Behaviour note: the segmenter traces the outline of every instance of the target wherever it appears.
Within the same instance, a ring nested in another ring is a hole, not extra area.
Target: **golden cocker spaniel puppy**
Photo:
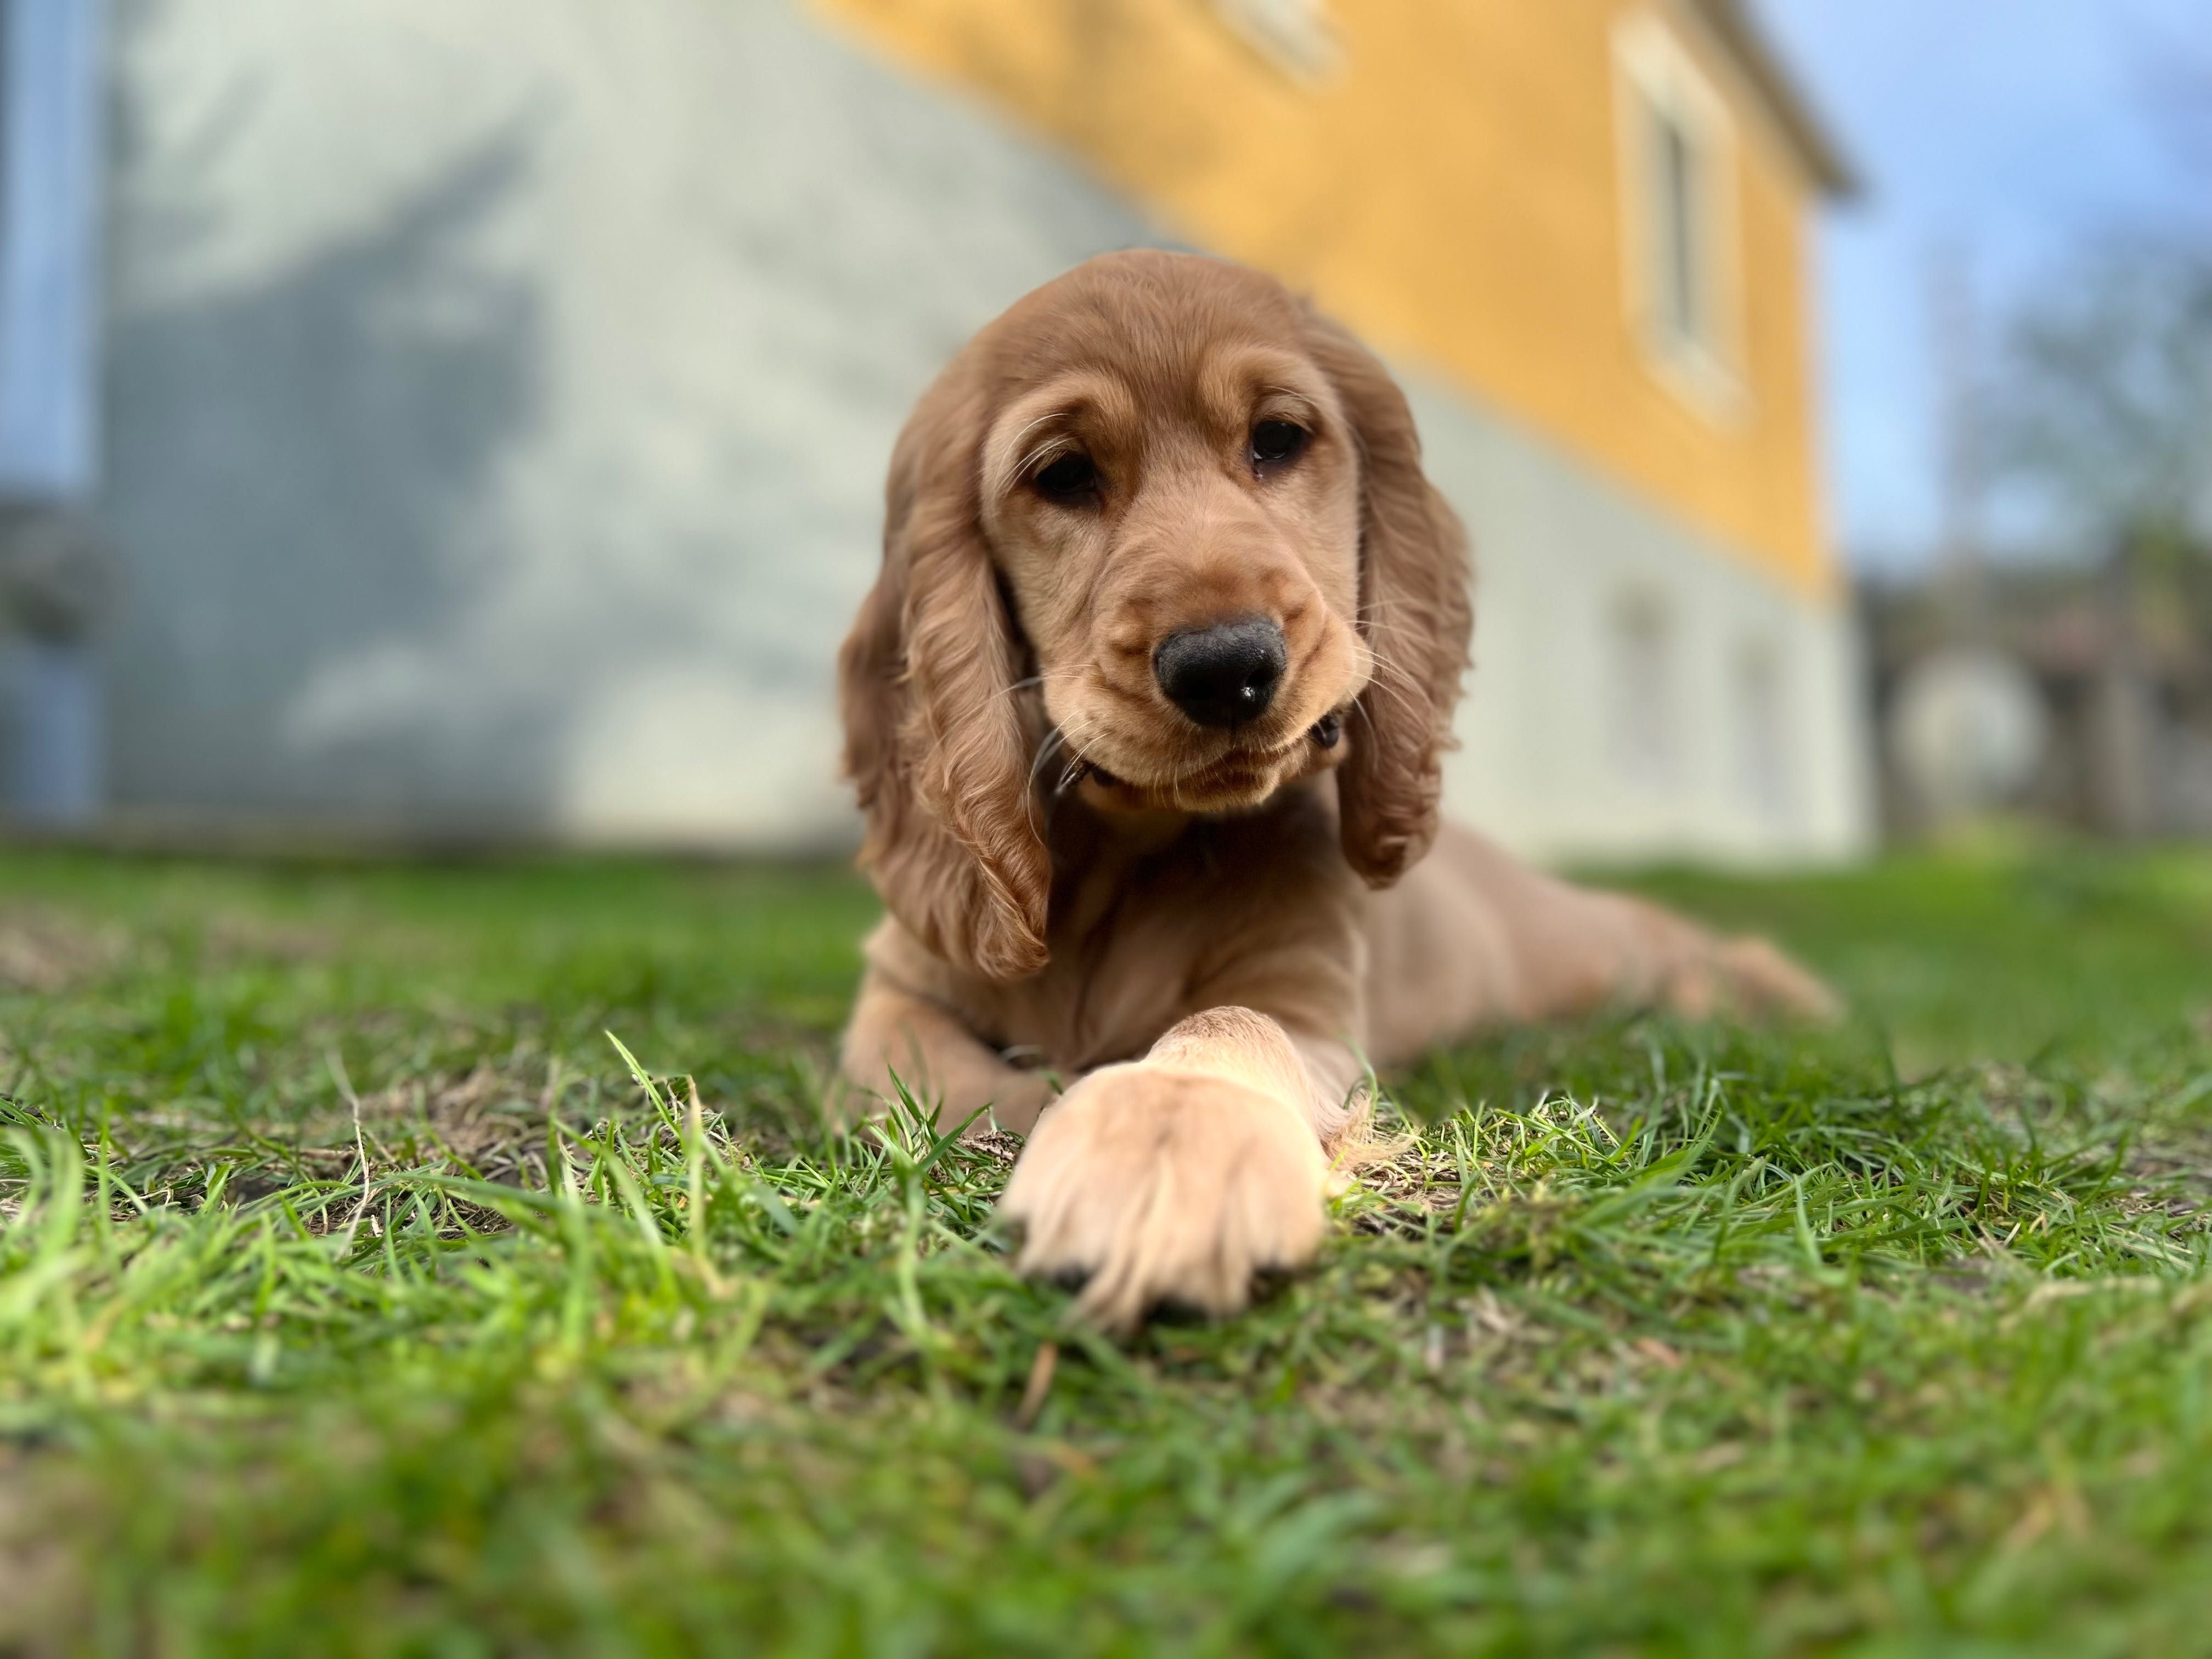
[[[866,819],[863,860],[890,914],[873,934],[842,1055],[848,1086],[888,1099],[898,1081],[949,1126],[971,1120],[1029,1136],[1002,1204],[1024,1230],[1024,1270],[1086,1278],[1082,1308],[1116,1326],[1165,1300],[1218,1313],[1241,1307],[1258,1270],[1298,1264],[1317,1247],[1333,1166],[1358,1151],[1365,1076],[1481,1027],[1627,1003],[1821,1011],[1827,993],[1765,945],[1720,939],[1647,903],[1557,882],[1438,817],[1440,767],[1470,649],[1469,570],[1462,528],[1425,475],[1408,404],[1377,359],[1265,275],[1203,257],[1144,251],[1095,258],[1031,294],[978,333],[920,400],[892,456],[882,568],[840,657],[846,762]]]

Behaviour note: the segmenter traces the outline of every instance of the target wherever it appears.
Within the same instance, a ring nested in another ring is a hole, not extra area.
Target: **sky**
[[[1937,537],[1939,381],[1930,319],[1940,265],[1970,292],[1975,352],[1984,354],[2021,296],[2062,279],[2067,258],[2106,238],[2195,228],[2212,234],[2212,0],[1756,0],[1756,9],[1867,184],[1863,200],[1830,210],[1820,233],[1826,442],[1831,517],[1840,545],[1861,568],[1894,570],[1925,561]]]

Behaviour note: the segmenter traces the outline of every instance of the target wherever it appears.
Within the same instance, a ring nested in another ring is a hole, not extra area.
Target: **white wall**
[[[1872,844],[1873,806],[1856,630],[1847,605],[1819,603],[1779,584],[1517,427],[1456,395],[1408,377],[1430,473],[1468,525],[1477,570],[1475,664],[1456,728],[1463,746],[1447,764],[1447,810],[1525,850],[1553,857],[1600,860],[1684,855],[1757,863],[1850,857]],[[1640,673],[1624,638],[1623,613],[1656,614],[1662,643],[1656,675]]]
[[[108,510],[130,565],[128,611],[112,647],[115,798],[137,817],[778,845],[848,832],[848,799],[836,778],[830,682],[835,647],[877,563],[883,470],[898,422],[946,355],[1005,304],[1076,260],[1145,238],[1144,224],[1065,165],[826,34],[780,0],[124,0],[118,20],[120,100]]]

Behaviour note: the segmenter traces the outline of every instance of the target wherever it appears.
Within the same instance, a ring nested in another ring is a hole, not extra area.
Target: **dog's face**
[[[1251,810],[1291,781],[1342,762],[1338,794],[1346,860],[1370,882],[1395,880],[1434,834],[1439,767],[1472,624],[1458,523],[1422,477],[1411,415],[1386,372],[1362,347],[1261,274],[1196,256],[1140,252],[1091,260],[1021,301],[970,342],[917,405],[892,459],[884,568],[840,659],[848,763],[870,822],[863,860],[894,912],[933,949],[997,978],[1042,967],[1051,863],[1040,836],[1039,795],[1079,784],[1096,808],[1199,813]]]
[[[1341,754],[1342,722],[1370,676],[1374,659],[1358,627],[1360,521],[1358,441],[1333,384],[1297,343],[1295,312],[1255,280],[1264,307],[1258,316],[1211,316],[1200,307],[1147,308],[1141,346],[1040,325],[1022,331],[1022,356],[1034,378],[995,410],[981,447],[979,517],[1030,653],[1050,733],[1039,755],[1046,785],[1078,779],[1097,806],[1207,812],[1249,807]]]

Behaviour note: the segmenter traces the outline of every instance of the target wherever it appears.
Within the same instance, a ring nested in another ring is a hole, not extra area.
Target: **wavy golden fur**
[[[866,820],[862,860],[886,903],[842,1051],[849,1085],[882,1098],[902,1083],[953,1124],[975,1120],[1030,1136],[1004,1202],[1024,1230],[1024,1268],[1085,1277],[1085,1310],[1118,1326],[1164,1299],[1221,1312],[1241,1306],[1256,1271],[1301,1261],[1318,1242],[1326,1186],[1360,1146],[1364,1073],[1486,1024],[1556,1016],[1613,1002],[1826,1012],[1828,994],[1765,945],[1720,939],[1644,902],[1559,884],[1438,819],[1441,774],[1473,626],[1464,532],[1423,471],[1413,414],[1384,368],[1350,335],[1258,272],[1196,256],[1135,251],[1092,260],[1029,295],[974,337],[921,398],[890,464],[883,568],[840,657],[846,762]],[[1202,717],[1167,690],[1172,641],[1253,627],[1275,643],[1263,702],[1248,719]]]

